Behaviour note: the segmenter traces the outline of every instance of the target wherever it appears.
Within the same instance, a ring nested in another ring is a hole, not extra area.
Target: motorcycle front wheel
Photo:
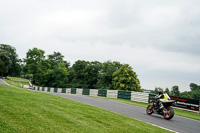
[[[151,115],[153,113],[153,109],[148,108],[151,106],[149,104],[146,109],[146,113],[149,115]]]
[[[163,112],[163,117],[168,120],[172,119],[174,115],[174,111],[173,108],[169,107],[166,109],[166,112]]]

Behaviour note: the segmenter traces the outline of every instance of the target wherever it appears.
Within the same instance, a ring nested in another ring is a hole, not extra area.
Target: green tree
[[[4,50],[0,50],[0,74],[3,78],[3,76],[7,76],[8,71],[11,63],[8,52]]]
[[[153,91],[150,93],[157,94],[158,94],[160,90],[164,90],[160,87],[155,87],[154,91]]]
[[[102,65],[102,68],[99,75],[97,86],[97,88],[104,89],[114,89],[113,85],[112,84],[112,78],[113,78],[112,76],[115,71],[119,69],[119,68],[123,65],[119,63],[121,62],[115,62],[117,61],[112,62],[110,61],[106,61],[108,62],[104,62]]]
[[[50,60],[43,59],[45,60],[41,60],[40,64],[38,66],[37,71],[34,76],[35,78],[36,84],[43,86],[47,86],[49,82],[49,81],[51,78],[52,69],[51,68]]]
[[[35,83],[39,85],[41,83],[40,78],[42,77],[39,77],[43,74],[41,74],[42,70],[41,67],[42,69],[42,62],[45,58],[44,54],[45,52],[43,50],[35,48],[31,49],[29,49],[29,51],[25,54],[27,54],[26,57],[25,61],[27,70],[27,74],[33,74],[33,83]]]
[[[66,61],[64,61],[64,56],[59,52],[55,52],[52,54],[47,56],[49,57],[47,58],[51,61],[51,65],[53,69],[55,65],[56,67],[57,63],[64,62],[64,64],[65,62],[67,69],[70,65],[71,64]]]
[[[171,95],[169,89],[167,87],[164,92],[168,94],[169,95]]]
[[[70,78],[71,76],[74,78],[70,79],[70,80],[72,87],[79,88],[87,88],[89,87],[84,84],[85,76],[85,70],[86,66],[90,63],[88,62],[83,60],[79,60],[75,62],[72,67],[70,71]]]
[[[67,67],[66,69],[66,65],[65,62],[61,62],[57,63],[52,71],[51,76],[51,81],[49,82],[49,86],[54,87],[61,87],[63,88],[67,86],[68,82],[68,77],[69,73]]]
[[[200,100],[200,91],[196,90],[195,91],[191,91],[192,98],[198,100]]]
[[[3,50],[8,52],[8,56],[10,59],[10,64],[8,69],[8,73],[7,71],[6,75],[13,76],[19,76],[21,71],[22,71],[22,70],[20,65],[21,61],[22,60],[18,59],[18,55],[16,53],[16,49],[13,47],[9,45],[5,44],[0,44],[0,50]]]
[[[198,85],[194,83],[190,83],[190,87],[191,91],[194,91],[199,89],[199,86]]]
[[[33,78],[33,74],[26,74],[25,77],[26,78],[30,80],[30,82]]]
[[[194,83],[192,83],[190,84],[191,94],[193,99],[198,99],[199,101],[200,97],[200,86]]]
[[[174,96],[179,96],[180,94],[179,87],[177,86],[173,86],[171,91],[171,95]]]
[[[101,65],[102,65],[101,63],[97,61],[92,61],[94,62],[89,62],[84,69],[84,86],[88,88],[97,88],[97,83],[98,79],[101,69]]]
[[[192,95],[191,91],[185,91],[181,93],[180,92],[180,97],[187,98],[188,98],[192,99]]]
[[[114,87],[114,89],[118,90],[122,90],[137,91],[142,91],[141,88],[139,79],[138,79],[136,74],[128,64],[124,64],[126,65],[123,65],[120,69],[113,73],[113,79],[112,83]]]

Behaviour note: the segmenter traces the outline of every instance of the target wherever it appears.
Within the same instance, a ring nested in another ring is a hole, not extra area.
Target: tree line
[[[190,86],[190,91],[186,91],[182,92],[179,91],[179,86],[176,85],[171,88],[171,91],[167,88],[163,91],[168,94],[170,96],[175,96],[184,98],[195,99],[200,100],[200,85],[194,83],[190,83],[189,88]],[[160,87],[155,87],[155,90],[150,93],[158,94],[159,89],[160,90],[164,90]]]
[[[94,89],[92,88],[105,89],[125,90],[134,91],[143,91],[141,88],[139,79],[138,78],[136,72],[134,72],[131,66],[127,64],[122,64],[116,61],[107,61],[102,63],[98,61],[91,61],[77,60],[71,67],[69,62],[64,60],[64,56],[59,52],[55,52],[52,54],[45,56],[45,51],[37,48],[29,49],[26,54],[26,58],[22,59],[19,59],[15,48],[9,45],[5,44],[0,44],[0,74],[2,77],[11,76],[20,77],[18,76],[24,75],[24,77],[31,79],[32,83],[39,86],[58,87],[62,88],[66,87],[75,88],[87,88]]]
[[[133,70],[130,65],[126,64],[122,64],[116,61],[107,61],[102,63],[98,61],[92,61],[92,62],[81,60],[76,61],[71,67],[70,63],[64,60],[64,56],[59,52],[55,52],[52,54],[45,56],[45,51],[37,48],[29,49],[26,54],[26,58],[22,59],[19,59],[15,48],[9,45],[5,44],[0,44],[0,76],[3,77],[9,76],[18,77],[23,76],[26,78],[31,79],[32,83],[39,86],[55,87],[59,87],[63,88],[67,87],[72,88],[88,88],[93,89],[91,88],[106,89],[124,90],[135,91],[144,91],[141,88],[139,79],[137,78],[137,74]],[[200,85],[195,84],[194,82],[189,85],[191,91],[186,91],[181,93],[177,85],[172,87],[171,91],[166,87],[165,92],[172,96],[178,96],[187,98],[200,99]],[[150,92],[153,93],[158,94],[158,90],[163,88],[156,87],[154,91]]]

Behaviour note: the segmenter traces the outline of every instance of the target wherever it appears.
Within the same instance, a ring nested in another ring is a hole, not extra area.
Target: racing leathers
[[[164,107],[162,103],[162,102],[166,102],[170,100],[170,98],[167,93],[165,93],[158,96],[159,100],[158,98],[159,102],[159,107],[160,105],[159,109],[162,109]]]

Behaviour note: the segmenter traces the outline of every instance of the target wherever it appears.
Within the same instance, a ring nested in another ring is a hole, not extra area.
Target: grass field
[[[133,119],[123,115],[118,114],[105,110],[85,104],[77,102],[56,96],[24,89],[17,89],[13,87],[0,85],[0,133],[9,132],[16,132],[20,133],[27,132],[49,132],[69,133],[80,132],[90,133],[97,132],[102,132],[100,133],[109,132],[116,133],[129,132],[133,133],[134,132],[170,132],[165,130],[158,127],[153,126],[144,122]]]
[[[4,81],[10,85],[16,86],[17,87],[21,87],[21,84],[25,85],[29,85],[29,83],[27,82],[16,81],[12,80],[8,80],[4,79]]]
[[[22,78],[12,77],[7,77],[8,79],[19,80],[28,81],[30,80]]]
[[[195,113],[181,110],[175,109],[174,108],[175,114],[176,115],[177,115],[193,119],[198,120],[200,120],[200,114]],[[137,106],[144,107],[146,108],[148,105],[147,103],[143,103],[132,101],[120,99],[114,99],[112,98],[100,97],[103,98],[119,102],[123,102],[124,103],[133,105]],[[19,87],[21,87],[21,84],[28,85],[30,85],[26,82],[24,82],[9,80],[3,80],[6,82],[11,85]]]
[[[198,120],[200,120],[200,114],[186,111],[175,109],[174,108],[175,115],[177,115],[193,119]],[[100,97],[102,98],[111,100],[124,103],[133,105],[143,107],[147,108],[146,107],[150,104],[138,102],[126,100],[120,99],[116,99],[110,98]]]

